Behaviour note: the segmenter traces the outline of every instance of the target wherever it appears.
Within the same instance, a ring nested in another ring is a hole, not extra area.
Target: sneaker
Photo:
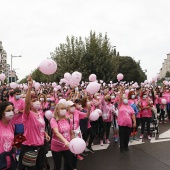
[[[110,144],[110,142],[108,138],[106,141],[107,144]]]
[[[79,160],[83,160],[85,158],[81,157],[83,156],[77,155],[77,159]]]
[[[133,140],[139,141],[139,137],[138,139],[135,135],[133,138]]]
[[[151,140],[151,136],[149,135],[148,134],[148,139]]]
[[[162,123],[167,124],[167,122],[165,121]]]
[[[133,138],[134,137],[130,136],[129,141],[131,144],[133,142]]]
[[[101,140],[100,143],[101,146],[103,146],[103,140]]]
[[[162,124],[162,121],[158,122],[161,124]]]
[[[94,150],[89,146],[87,146],[87,149],[92,153],[94,153]]]
[[[143,139],[143,134],[141,134],[140,137],[140,139]]]
[[[85,150],[82,154],[83,156],[87,156],[88,155]]]

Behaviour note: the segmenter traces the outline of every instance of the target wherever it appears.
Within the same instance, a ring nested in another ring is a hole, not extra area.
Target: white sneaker
[[[151,136],[149,135],[148,134],[148,139],[151,140]]]
[[[108,138],[106,141],[107,144],[110,144],[110,142]]]
[[[143,134],[141,134],[140,137],[140,139],[143,139]]]
[[[101,140],[100,143],[101,146],[103,146],[103,140]]]

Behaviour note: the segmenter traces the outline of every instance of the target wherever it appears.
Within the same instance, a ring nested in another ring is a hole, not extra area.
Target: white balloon
[[[94,121],[98,120],[99,116],[99,114],[95,109],[94,111],[90,113],[89,119],[92,121]]]
[[[85,150],[86,146],[86,144],[84,140],[80,138],[75,138],[71,140],[69,144],[69,148],[72,153],[76,154],[80,154]]]
[[[51,120],[53,116],[52,112],[49,110],[48,109],[45,113],[45,117],[49,120]]]

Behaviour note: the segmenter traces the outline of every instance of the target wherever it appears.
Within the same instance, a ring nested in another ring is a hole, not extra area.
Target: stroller
[[[152,137],[156,137],[159,133],[159,121],[157,111],[155,107],[153,107],[152,110],[152,116],[150,126],[150,130],[152,134]],[[147,126],[145,122],[144,132],[145,131],[147,131]]]

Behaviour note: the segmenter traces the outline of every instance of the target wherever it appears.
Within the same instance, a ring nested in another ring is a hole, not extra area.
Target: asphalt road
[[[110,139],[111,143],[108,147],[107,149],[102,149],[100,146],[99,147],[100,150],[95,151],[95,153],[89,153],[88,156],[84,157],[84,160],[80,161],[78,159],[78,170],[170,170],[170,123],[167,124],[163,124],[159,125],[160,129],[160,133],[156,137],[152,137],[151,141],[146,138],[143,139],[138,141],[134,141],[130,144],[129,148],[130,150],[123,153],[122,154],[119,150],[119,144],[114,142],[113,134],[113,130],[111,130]],[[50,164],[51,170],[53,170],[53,162],[52,157],[48,157],[49,162]],[[99,144],[99,140],[97,138],[95,141],[95,148],[96,144]],[[140,128],[139,131],[140,133]]]

